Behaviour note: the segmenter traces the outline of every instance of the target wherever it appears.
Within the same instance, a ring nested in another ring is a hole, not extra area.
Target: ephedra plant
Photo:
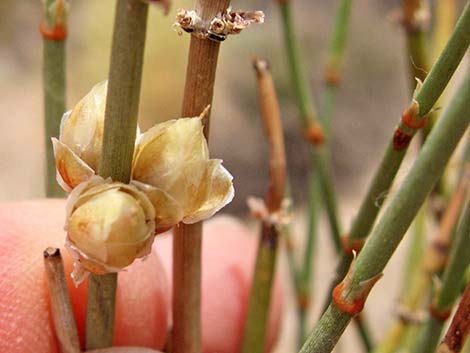
[[[249,295],[245,300],[247,312],[237,350],[244,353],[265,353],[269,311],[278,255],[285,243],[296,299],[298,326],[298,347],[291,352],[310,353],[331,353],[352,319],[359,330],[362,346],[354,347],[354,352],[395,352],[401,349],[412,352],[460,352],[470,331],[468,273],[470,261],[469,143],[462,149],[458,182],[451,182],[446,168],[470,123],[470,74],[466,71],[453,96],[439,100],[470,45],[470,2],[466,2],[444,46],[442,39],[455,6],[437,6],[435,48],[442,48],[436,60],[432,58],[430,6],[426,0],[402,0],[402,21],[407,43],[407,54],[412,60],[408,82],[413,82],[411,95],[380,162],[348,232],[344,235],[338,206],[341,201],[332,178],[332,134],[339,87],[349,31],[349,17],[355,9],[354,0],[339,0],[331,37],[320,109],[316,108],[295,27],[294,12],[295,2],[277,0],[284,33],[285,52],[300,119],[301,133],[309,147],[309,183],[303,187],[309,196],[307,245],[299,257],[293,238],[292,212],[299,206],[291,201],[288,163],[283,138],[282,113],[268,59],[253,60],[262,123],[269,149],[269,178],[265,200],[250,199],[250,211],[260,222],[259,243]],[[72,277],[78,286],[88,276],[88,297],[85,347],[80,347],[59,249],[46,248],[44,258],[56,335],[62,352],[79,352],[111,347],[113,342],[117,278],[119,272],[150,253],[154,237],[173,228],[172,325],[164,352],[185,353],[205,353],[201,324],[201,283],[203,220],[210,218],[234,198],[233,178],[220,160],[209,158],[209,130],[218,59],[223,43],[249,26],[264,23],[263,11],[233,11],[229,0],[196,0],[194,10],[177,9],[175,27],[181,34],[191,35],[180,119],[168,120],[142,132],[137,125],[149,4],[156,3],[168,14],[172,5],[169,1],[117,0],[108,79],[95,85],[71,110],[65,113],[65,44],[70,3],[64,0],[44,0],[44,18],[40,28],[44,41],[44,93],[47,154],[47,197],[58,197],[62,193],[52,181],[57,173],[58,185],[68,194],[65,245],[75,261]],[[417,231],[411,263],[402,300],[405,309],[400,311],[389,332],[372,335],[371,322],[360,316],[370,292],[383,275],[384,269],[414,220]],[[326,210],[332,242],[338,256],[336,276],[332,278],[327,306],[318,322],[310,322],[312,270],[320,209]],[[421,131],[420,149],[403,181],[393,192],[389,191],[414,136]],[[439,224],[439,231],[428,249],[423,251],[422,228],[428,218]],[[447,320],[452,316],[452,308],[462,293],[462,298],[443,339]],[[389,203],[382,211],[377,199],[387,191]],[[440,213],[429,208],[436,200],[444,204]],[[427,314],[418,316],[418,310],[428,306]]]

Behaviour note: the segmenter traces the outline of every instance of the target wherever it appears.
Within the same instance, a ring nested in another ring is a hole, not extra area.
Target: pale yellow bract
[[[117,183],[96,176],[102,145],[107,84],[103,82],[97,85],[68,113],[64,114],[59,139],[53,138],[58,183],[69,193],[67,218],[68,246],[77,261],[76,278],[84,271],[99,273],[116,272],[148,253],[155,234],[166,230],[180,222],[195,223],[211,216],[231,201],[234,195],[231,175],[222,165],[222,160],[209,159],[209,152],[200,117],[170,120],[155,126],[137,137],[132,170],[132,179],[129,184]]]

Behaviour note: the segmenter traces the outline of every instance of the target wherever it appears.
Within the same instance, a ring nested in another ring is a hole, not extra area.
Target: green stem
[[[470,42],[470,8],[470,4],[467,4],[462,15],[459,20],[450,39],[441,55],[426,78],[415,99],[419,105],[419,113],[415,118],[420,121],[427,115],[447,84],[466,51]],[[407,146],[399,150],[394,149],[393,138],[388,146],[384,156],[359,209],[348,236],[350,240],[365,239],[368,235],[385,200],[385,195],[390,188],[407,150]],[[337,284],[345,275],[352,261],[352,257],[346,254],[342,254],[337,270],[337,276],[334,283]],[[400,122],[400,128],[412,136],[415,134],[415,130],[409,130]]]
[[[276,222],[268,219],[261,222],[261,235],[253,278],[241,352],[246,353],[263,353],[265,349],[265,341],[267,331],[272,288],[279,242],[280,228]],[[257,79],[258,92],[261,114],[265,132],[269,145],[269,163],[270,167],[269,178],[269,188],[265,198],[267,210],[271,216],[281,211],[286,185],[286,170],[285,151],[281,118],[273,81],[266,61],[256,59],[254,63]]]
[[[264,352],[265,346],[265,341],[269,308],[271,301],[271,293],[275,269],[277,254],[279,234],[275,224],[266,222],[262,222],[261,229],[261,234],[256,261],[248,309],[241,353],[260,353]]]
[[[465,272],[470,262],[470,200],[467,193],[467,201],[465,210],[462,215],[460,221],[453,244],[448,264],[445,269],[442,279],[442,284],[438,290],[438,292],[433,301],[434,310],[439,313],[444,312],[450,312],[455,301],[459,295],[461,290]],[[411,353],[425,353],[434,351],[439,341],[445,320],[436,318],[433,314],[424,325],[419,334],[415,345]],[[466,114],[470,115],[470,109],[467,108]]]
[[[116,10],[110,67],[104,126],[103,147],[98,174],[106,178],[110,176],[113,181],[129,182],[131,173],[131,167],[137,128],[137,121],[147,21],[148,5],[140,0],[118,0],[116,4]],[[86,349],[93,349],[107,347],[112,345],[113,339],[117,274],[97,275],[91,274],[88,283],[88,297],[86,327]]]
[[[312,170],[309,179],[309,183],[308,208],[309,212],[308,219],[308,226],[307,241],[303,256],[303,261],[299,275],[299,284],[297,294],[297,303],[299,315],[298,347],[300,348],[306,338],[307,330],[307,325],[308,311],[310,307],[312,279],[314,253],[317,236],[317,228],[319,213],[321,205],[320,191],[320,187],[316,170]]]
[[[289,67],[297,100],[297,103],[303,128],[306,131],[313,127],[319,128],[319,124],[317,114],[314,105],[310,88],[301,61],[301,55],[297,38],[295,31],[293,18],[289,1],[282,1],[279,4],[281,10],[284,33],[284,39],[288,57]],[[311,162],[318,170],[318,174],[321,186],[321,190],[325,205],[330,225],[333,242],[336,249],[340,250],[340,244],[341,232],[337,214],[336,198],[327,156],[327,152],[322,143],[312,145],[311,150]]]
[[[423,255],[423,249],[425,238],[425,229],[426,211],[427,203],[425,203],[417,214],[413,225],[412,242],[407,255],[407,259],[405,267],[405,276],[402,294],[403,300],[402,305],[406,303],[411,293],[415,293],[417,287],[421,293],[421,288],[426,288],[431,279],[431,273],[427,274],[421,266]],[[383,340],[373,350],[374,353],[392,353],[397,351],[405,341],[405,335],[410,327],[400,318],[396,318],[388,330]],[[411,311],[417,308],[408,306],[405,308]]]
[[[331,119],[334,113],[334,109],[336,101],[336,97],[340,80],[344,59],[348,34],[348,30],[350,19],[352,0],[341,0],[340,4],[336,13],[333,33],[330,44],[329,55],[326,66],[325,79],[325,90],[322,96],[322,108],[320,117],[327,136],[330,136],[331,124]]]
[[[378,223],[374,228],[368,240],[358,256],[347,283],[347,291],[342,291],[343,300],[348,303],[358,299],[365,302],[365,295],[361,292],[366,284],[380,275],[396,249],[410,224],[440,176],[458,143],[468,127],[470,120],[470,107],[468,103],[470,92],[467,87],[470,83],[470,76],[467,75],[459,89],[428,138],[426,143],[420,152],[407,176]],[[305,353],[326,353],[331,352],[352,318],[351,315],[338,309],[334,303],[330,305],[306,341],[300,352]]]
[[[46,197],[64,197],[64,192],[56,181],[56,169],[54,156],[51,141],[51,137],[59,135],[60,122],[65,110],[66,84],[66,57],[65,53],[68,1],[62,0],[46,0],[44,3],[44,14],[41,29],[43,36],[43,77],[45,132],[46,164]]]

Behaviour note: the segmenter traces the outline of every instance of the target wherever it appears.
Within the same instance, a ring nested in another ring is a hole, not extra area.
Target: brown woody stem
[[[180,223],[174,230],[173,249],[173,322],[172,345],[173,353],[201,353],[201,319],[200,315],[201,293],[201,256],[202,234],[202,222],[191,225]],[[182,117],[188,117],[199,116],[204,109],[212,103],[214,84],[220,43],[213,41],[192,36],[190,44],[182,110]],[[196,12],[203,21],[211,19],[218,13],[226,10],[230,4],[230,0],[196,0]],[[204,134],[208,139],[209,133],[210,111],[203,118]]]
[[[441,344],[437,349],[437,353],[457,353],[461,351],[468,336],[470,331],[470,284],[468,284],[461,299],[460,303],[444,338]]]
[[[43,252],[46,276],[49,290],[50,302],[55,331],[60,347],[62,353],[80,353],[80,343],[68,291],[64,272],[64,268],[60,250],[56,248],[49,247]]]
[[[265,349],[265,341],[267,329],[268,316],[271,299],[272,286],[274,277],[281,225],[279,220],[286,181],[286,165],[283,133],[279,106],[276,95],[274,84],[266,61],[255,59],[254,64],[257,80],[259,102],[265,134],[269,144],[270,183],[266,198],[267,209],[268,213],[261,223],[261,233],[251,290],[247,317],[245,325],[242,349],[242,353],[263,353]]]

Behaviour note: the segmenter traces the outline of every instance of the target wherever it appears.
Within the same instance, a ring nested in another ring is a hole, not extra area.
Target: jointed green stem
[[[330,136],[331,124],[331,119],[333,115],[338,87],[340,80],[348,35],[348,28],[352,4],[352,0],[341,0],[335,18],[334,29],[331,40],[328,60],[326,65],[325,80],[325,91],[323,92],[320,119],[327,136]]]
[[[301,61],[301,55],[296,35],[289,1],[282,1],[280,5],[283,22],[285,42],[291,76],[298,104],[302,126],[305,131],[314,126],[319,127],[318,117],[313,103],[312,94]],[[310,154],[311,162],[318,171],[318,176],[320,181],[322,194],[329,220],[334,245],[338,251],[340,248],[340,243],[341,231],[337,215],[336,197],[334,191],[334,187],[332,183],[332,178],[327,156],[327,151],[321,143],[312,147]]]
[[[59,28],[60,31],[64,31],[65,36],[58,35],[54,40],[54,35],[48,36],[43,34],[43,76],[44,98],[45,136],[46,158],[46,197],[64,197],[64,192],[56,181],[56,166],[51,141],[51,137],[59,135],[60,122],[65,110],[66,84],[66,62],[65,58],[67,9],[67,1],[63,0],[48,0],[44,2],[44,18],[42,24],[42,29],[54,34],[54,29]]]
[[[458,22],[450,39],[441,55],[426,78],[415,99],[419,105],[419,111],[416,120],[422,120],[429,112],[447,84],[466,51],[470,42],[470,4],[467,4],[461,17]],[[361,204],[359,211],[353,223],[348,236],[350,240],[359,239],[363,239],[367,237],[373,225],[383,203],[385,198],[384,196],[389,190],[397,172],[406,153],[407,147],[397,150],[393,147],[393,138],[388,146],[385,154],[367,192],[367,193]],[[353,257],[343,254],[337,269],[337,277],[335,283],[337,283],[345,276]],[[406,130],[411,137],[415,134],[414,130]],[[401,122],[400,129],[406,129]]]
[[[129,182],[131,173],[131,167],[137,128],[137,121],[146,30],[147,21],[148,5],[140,0],[117,0],[108,88],[105,115],[103,146],[98,174],[106,178],[111,177],[113,181]],[[117,274],[106,275],[90,275],[88,287],[88,299],[86,325],[86,349],[93,349],[111,346],[113,339],[115,302]]]
[[[347,292],[342,293],[346,302],[353,300],[355,295],[359,295],[363,285],[381,273],[396,249],[410,224],[433,187],[461,138],[467,129],[470,121],[470,106],[468,102],[470,98],[470,91],[467,87],[470,83],[470,76],[467,75],[455,95],[428,138],[407,176],[378,223],[374,228],[368,240],[356,259],[355,266],[352,270]],[[334,304],[330,305],[306,341],[300,352],[305,353],[326,353],[331,352],[352,318],[349,314],[342,311]],[[361,301],[367,299],[362,297]]]
[[[449,261],[442,278],[442,285],[438,290],[437,296],[434,298],[433,305],[435,311],[439,313],[444,312],[450,313],[454,302],[460,293],[461,288],[465,272],[470,262],[470,200],[467,194],[467,203],[466,208],[461,217],[460,221],[450,255]],[[416,344],[411,353],[427,353],[435,350],[439,340],[445,321],[432,315],[431,315],[420,332]],[[470,113],[470,109],[467,109],[467,117]]]

